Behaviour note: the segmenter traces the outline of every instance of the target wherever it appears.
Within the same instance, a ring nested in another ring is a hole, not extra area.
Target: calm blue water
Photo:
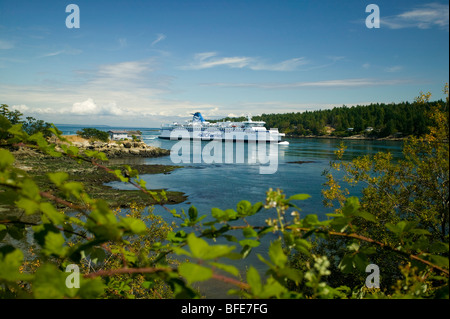
[[[316,214],[321,218],[326,218],[325,214],[332,211],[328,208],[323,207],[321,191],[324,187],[325,177],[321,174],[328,168],[341,141],[330,139],[286,139],[290,145],[278,145],[276,172],[272,174],[260,174],[261,162],[249,163],[249,158],[253,160],[259,151],[254,149],[248,156],[248,148],[253,146],[244,144],[245,157],[243,162],[225,164],[224,146],[222,159],[219,163],[209,164],[205,163],[201,157],[201,163],[192,163],[210,142],[198,144],[200,150],[193,150],[192,141],[190,144],[193,155],[188,163],[174,163],[171,157],[140,159],[130,159],[127,164],[156,164],[181,165],[185,167],[176,170],[169,174],[147,175],[141,176],[147,183],[147,187],[153,189],[162,188],[172,191],[182,191],[189,197],[185,203],[167,206],[171,209],[188,210],[191,205],[197,206],[200,216],[204,214],[210,216],[211,207],[217,207],[222,209],[235,208],[238,202],[245,199],[253,203],[260,201],[265,202],[265,192],[270,188],[281,188],[288,197],[295,194],[304,193],[311,195],[310,199],[296,203],[302,210],[300,215]],[[345,159],[349,160],[355,157],[382,151],[391,152],[396,159],[401,157],[401,142],[389,141],[379,141],[345,140],[347,148]],[[144,141],[150,145],[172,150],[177,146],[181,146],[181,142],[158,139],[159,131],[155,129],[149,129],[141,128]],[[276,238],[271,235],[267,235],[265,243],[258,247],[244,260],[235,262],[236,266],[243,270],[250,264],[262,270],[266,268],[257,258],[256,253],[264,254],[271,240]],[[251,225],[264,225],[267,218],[275,218],[275,211],[267,211],[247,219]],[[224,297],[217,287],[220,283],[214,282],[214,288],[207,284],[202,286],[203,291],[209,298]],[[174,220],[172,216],[161,207],[155,207],[154,212],[161,215],[169,222]],[[73,134],[81,128],[65,127],[58,127],[65,134]],[[124,189],[130,187],[119,182],[113,182],[111,186]],[[96,127],[103,130],[120,129],[109,127]],[[353,189],[351,194],[358,195],[360,189]],[[289,163],[304,160],[303,164]],[[119,128],[135,130],[140,128]],[[238,151],[234,147],[233,155]],[[270,158],[273,165],[275,160]]]

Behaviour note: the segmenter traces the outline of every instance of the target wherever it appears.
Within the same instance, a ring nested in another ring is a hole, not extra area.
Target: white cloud
[[[245,57],[228,57],[218,58],[216,52],[206,52],[202,53],[199,53],[194,56],[194,61],[187,66],[181,68],[184,69],[191,69],[195,70],[204,69],[225,65],[234,68],[242,68],[246,66],[250,63],[251,58]]]
[[[50,57],[59,55],[65,52],[63,51],[65,50],[59,50],[61,51],[52,52],[41,55],[40,57]]]
[[[226,66],[232,68],[248,68],[257,71],[292,71],[303,65],[310,63],[303,57],[291,59],[276,63],[267,63],[258,58],[242,56],[226,57],[218,57],[218,52],[204,52],[202,53],[195,54],[193,62],[186,66],[181,67],[181,69],[190,70],[194,70],[207,69],[220,66]]]
[[[386,66],[385,71],[391,73],[397,72],[402,70],[404,68],[401,66],[397,66],[399,65],[395,66],[387,67]]]
[[[261,63],[253,65],[250,65],[249,68],[253,70],[259,70],[280,71],[291,71],[296,69],[300,66],[305,65],[309,63],[305,58],[301,57],[302,58],[295,58],[283,61],[278,63],[272,64],[267,64]]]
[[[166,38],[166,35],[162,34],[157,34],[157,36],[156,40],[155,40],[150,44],[153,46],[162,41]]]
[[[57,123],[78,121],[83,122],[105,123],[103,121],[115,121],[120,122],[125,120],[129,123],[148,121],[149,117],[163,109],[167,110],[172,108],[171,104],[164,103],[164,100],[159,99],[160,94],[167,92],[172,79],[153,74],[154,60],[149,59],[142,61],[127,61],[119,63],[101,65],[95,70],[83,70],[77,73],[79,82],[76,86],[71,83],[57,83],[50,82],[38,85],[17,85],[0,83],[0,94],[5,102],[12,105],[27,105],[26,115],[41,118],[45,120]]]
[[[82,53],[82,50],[70,48],[65,49],[43,54],[37,57],[40,58],[50,57],[57,56],[62,54],[71,55],[77,55]]]
[[[303,82],[281,83],[213,83],[201,84],[204,86],[228,87],[231,88],[251,88],[274,89],[286,89],[309,88],[346,88],[369,87],[385,85],[393,85],[402,84],[410,82],[409,80],[396,79],[392,80],[381,80],[365,78],[359,78],[355,79],[349,79],[331,80],[323,81]]]
[[[73,104],[71,111],[72,114],[83,115],[89,115],[98,114],[102,111],[101,110],[94,102],[91,98],[90,98],[86,100],[86,101]]]
[[[129,61],[113,64],[109,64],[101,65],[98,69],[97,74],[96,74],[98,78],[111,78],[115,80],[126,79],[128,80],[133,79],[137,79],[141,77],[144,73],[152,71],[149,61]]]
[[[438,27],[449,30],[449,4],[429,3],[394,16],[381,17],[381,27],[386,26],[392,29],[413,28],[426,29],[434,27]]]
[[[104,105],[100,105],[96,104],[92,98],[88,98],[86,101],[74,103],[70,111],[71,114],[76,115],[108,115],[121,116],[126,114],[127,110],[118,107],[115,101],[110,102]]]
[[[30,108],[26,105],[23,104],[19,105],[12,105],[11,108],[13,110],[17,110],[21,112],[27,112],[29,109]]]

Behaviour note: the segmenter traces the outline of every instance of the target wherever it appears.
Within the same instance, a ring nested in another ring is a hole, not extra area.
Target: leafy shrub
[[[80,131],[77,131],[77,135],[78,135],[83,138],[88,139],[99,140],[104,142],[108,142],[109,138],[109,134],[107,132],[99,130],[95,128],[84,128]]]

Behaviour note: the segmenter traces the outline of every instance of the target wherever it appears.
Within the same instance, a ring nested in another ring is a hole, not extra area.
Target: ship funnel
[[[196,122],[200,121],[201,122],[205,122],[204,118],[203,117],[200,112],[197,112],[193,114],[193,121]]]

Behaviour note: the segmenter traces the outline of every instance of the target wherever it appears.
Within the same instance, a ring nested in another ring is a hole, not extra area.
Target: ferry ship
[[[265,121],[252,121],[249,115],[247,121],[239,122],[233,122],[229,121],[212,123],[204,120],[200,112],[193,113],[193,119],[182,123],[175,122],[171,124],[164,124],[161,126],[159,138],[164,139],[173,139],[177,140],[187,138],[185,139],[210,141],[215,140],[223,141],[256,142],[277,142],[283,144],[289,144],[281,139],[286,135],[279,132],[277,128],[272,128],[268,130],[264,127]]]

